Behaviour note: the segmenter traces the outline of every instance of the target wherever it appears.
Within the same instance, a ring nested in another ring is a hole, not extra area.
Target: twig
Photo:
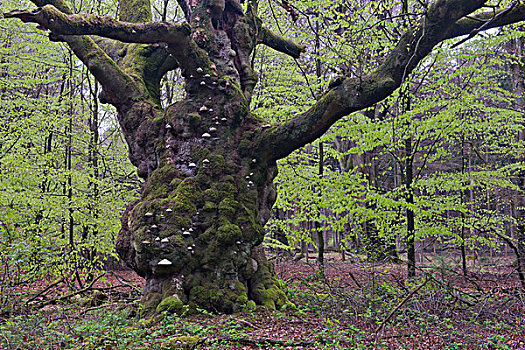
[[[243,319],[238,318],[234,318],[234,320],[238,321],[245,324],[250,327],[256,329],[260,329],[262,328],[249,322]]]
[[[384,326],[393,316],[410,298],[422,288],[429,282],[429,278],[427,277],[426,277],[424,282],[412,291],[399,303],[396,306],[390,313],[381,323],[375,330],[374,333],[378,333]]]
[[[88,308],[83,311],[82,314],[83,315],[90,311],[92,311],[103,308],[110,306],[117,305],[120,303],[107,303],[97,306]]]
[[[4,338],[6,342],[7,346],[7,350],[10,350],[10,344],[8,339],[3,333],[2,335]]]
[[[107,273],[103,273],[92,281],[89,285],[81,289],[66,295],[58,297],[54,299],[49,300],[41,304],[40,307],[42,307],[52,302],[67,299],[71,297],[76,295],[81,294],[91,289],[92,287],[95,283],[97,281],[104,276]]]
[[[111,274],[120,282],[124,285],[127,286],[132,289],[139,293],[141,293],[141,290],[138,288],[129,283],[131,281],[128,281],[120,276],[119,276],[112,271],[111,270]]]
[[[36,299],[38,297],[46,292],[50,289],[56,286],[60,283],[63,282],[63,279],[60,280],[48,286],[26,301],[26,305],[27,305],[32,301]]]
[[[268,344],[272,345],[291,346],[309,346],[314,345],[317,341],[295,341],[278,339],[266,338],[259,338],[247,337],[241,338],[239,337],[221,336],[214,339],[231,342],[235,342],[247,344],[261,345]]]
[[[475,36],[480,32],[484,30],[488,26],[496,20],[501,17],[513,10],[518,3],[518,1],[515,1],[510,7],[503,11],[497,14],[478,28],[473,29],[466,38],[463,39],[451,46],[452,50],[453,49],[469,40]]]
[[[362,287],[358,281],[355,277],[353,273],[350,271],[348,271],[348,273],[351,278],[354,282],[358,288],[362,288]]]

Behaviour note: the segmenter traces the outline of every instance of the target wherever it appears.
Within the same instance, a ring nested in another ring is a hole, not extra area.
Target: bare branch
[[[278,51],[286,54],[294,58],[298,58],[301,53],[305,52],[306,47],[304,45],[300,45],[292,41],[282,37],[274,33],[268,29],[263,27],[260,33],[260,42]]]
[[[471,30],[467,38],[464,39],[456,43],[451,47],[454,48],[458,46],[469,40],[475,36],[480,32],[490,28],[490,25],[495,22],[500,18],[506,17],[507,14],[512,12],[515,7],[518,3],[514,3],[511,7],[493,15],[490,19],[485,21],[482,25]],[[473,20],[479,20],[479,18],[474,17]]]

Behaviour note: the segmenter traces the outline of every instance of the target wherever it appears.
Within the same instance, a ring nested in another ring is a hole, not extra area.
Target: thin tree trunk
[[[461,215],[461,238],[460,249],[462,268],[462,272],[465,277],[467,275],[466,256],[466,250],[465,243],[466,235],[465,214],[463,210],[460,215]],[[461,153],[461,159],[462,165],[461,170],[461,174],[464,178],[466,171],[465,143],[465,138],[463,134],[462,138]],[[466,182],[463,180],[461,181],[462,187],[459,192],[460,196],[460,201],[463,206],[465,203],[465,199],[467,194],[467,190],[463,188],[466,186]]]
[[[409,278],[416,276],[415,242],[415,217],[413,210],[408,206],[406,210],[407,240],[407,275]],[[406,200],[408,205],[414,204],[413,190],[412,187],[413,171],[411,158],[407,156],[406,163],[406,170],[405,187],[407,191],[407,196]],[[412,147],[411,138],[407,138],[405,142],[405,147],[407,154],[412,154]]]

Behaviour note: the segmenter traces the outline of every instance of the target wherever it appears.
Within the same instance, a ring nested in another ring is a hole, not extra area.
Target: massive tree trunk
[[[35,11],[14,11],[4,15],[35,23],[51,31],[49,38],[66,42],[104,88],[99,100],[117,107],[119,121],[129,146],[130,158],[145,183],[139,200],[129,205],[122,218],[122,226],[116,246],[122,259],[146,280],[144,302],[146,313],[170,301],[179,307],[183,304],[223,312],[234,312],[254,303],[278,309],[288,301],[276,284],[275,273],[265,257],[261,244],[264,234],[263,226],[269,217],[276,196],[272,181],[276,174],[276,160],[319,137],[341,117],[370,106],[391,94],[424,57],[442,40],[470,32],[479,26],[480,20],[489,20],[482,29],[522,20],[524,5],[520,4],[494,17],[494,11],[463,17],[482,7],[485,1],[438,0],[428,8],[419,25],[409,29],[379,68],[361,80],[350,76],[343,77],[308,111],[277,125],[270,125],[249,111],[249,101],[258,78],[247,62],[255,45],[262,43],[297,58],[305,48],[274,34],[262,26],[257,14],[256,1],[251,1],[245,10],[237,0],[177,0],[187,19],[183,24],[151,22],[150,0],[119,0],[120,20],[91,15],[73,15],[64,0],[32,0],[39,8]],[[160,101],[160,81],[166,72],[179,68],[185,80],[186,97],[163,110]]]

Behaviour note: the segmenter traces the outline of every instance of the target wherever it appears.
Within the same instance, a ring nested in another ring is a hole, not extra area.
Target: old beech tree
[[[525,7],[520,0],[506,8],[484,7],[488,1],[474,0],[438,0],[430,3],[419,24],[407,30],[379,67],[369,75],[359,78],[348,76],[340,77],[312,108],[279,124],[271,125],[249,111],[250,98],[258,77],[248,62],[255,45],[263,44],[294,57],[300,56],[304,47],[270,32],[257,15],[257,0],[244,4],[237,0],[177,0],[185,16],[185,23],[151,22],[150,0],[119,0],[120,19],[84,14],[73,14],[65,0],[32,0],[38,9],[13,11],[3,16],[36,23],[48,31],[51,40],[65,42],[104,87],[99,99],[116,107],[120,124],[129,146],[130,159],[145,182],[140,199],[130,204],[123,215],[117,248],[122,259],[147,281],[143,301],[146,313],[168,303],[176,308],[184,304],[229,313],[259,304],[278,309],[288,301],[275,282],[275,274],[262,249],[263,226],[269,217],[276,195],[272,182],[277,172],[276,161],[320,136],[341,117],[373,105],[391,94],[424,57],[441,41],[464,34],[475,35],[478,31],[517,22],[525,18]],[[160,81],[167,72],[178,68],[185,80],[186,97],[165,109],[160,106]]]

